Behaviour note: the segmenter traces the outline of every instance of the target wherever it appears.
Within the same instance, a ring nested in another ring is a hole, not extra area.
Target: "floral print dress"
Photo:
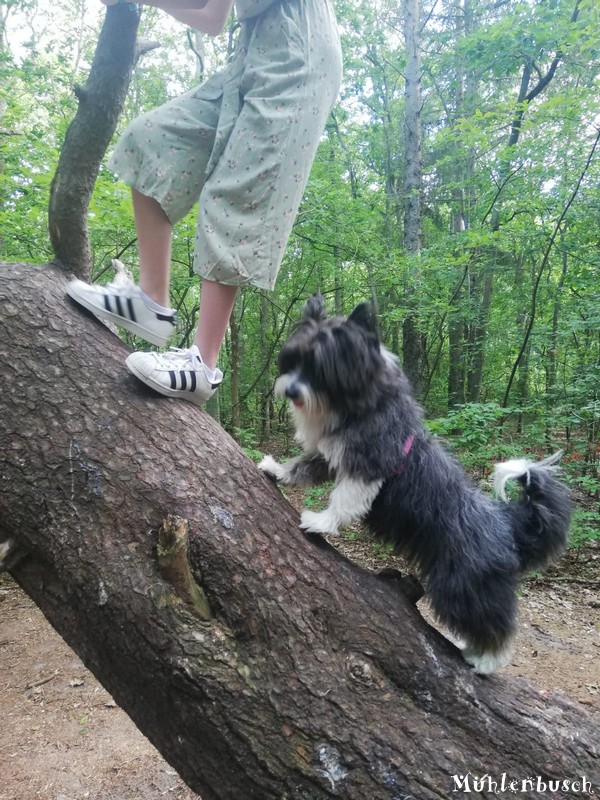
[[[173,224],[181,220],[198,201],[198,217],[195,252],[195,270],[205,279],[232,285],[251,285],[272,290],[327,118],[336,99],[341,81],[341,52],[336,22],[329,0],[238,0],[237,11],[242,23],[234,56],[226,68],[183,96],[139,117],[125,130],[108,164],[129,185],[158,201]]]

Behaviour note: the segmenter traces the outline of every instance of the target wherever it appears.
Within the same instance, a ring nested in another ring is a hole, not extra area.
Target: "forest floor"
[[[198,796],[190,791],[51,627],[33,603],[6,574],[0,580],[0,800],[173,800],[195,800]],[[544,690],[561,692],[588,706],[600,706],[600,546],[593,545],[579,551],[570,551],[547,574],[524,583],[520,604],[520,629],[514,661],[502,672],[527,678]],[[377,571],[385,566],[400,566],[387,548],[375,545],[359,531],[335,541],[347,557]]]

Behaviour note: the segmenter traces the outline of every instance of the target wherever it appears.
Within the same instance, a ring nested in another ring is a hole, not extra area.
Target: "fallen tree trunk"
[[[572,780],[584,776],[599,789],[599,714],[519,680],[473,675],[453,646],[427,625],[397,585],[354,566],[327,545],[299,533],[295,511],[207,414],[185,403],[159,398],[125,371],[126,346],[106,328],[67,302],[64,276],[53,268],[0,264],[0,351],[4,368],[0,401],[0,542],[12,541],[6,560],[14,577],[132,719],[202,799],[269,800],[273,798],[439,799],[454,796],[457,776],[506,775],[515,779]],[[189,535],[189,571],[185,557],[185,534]]]

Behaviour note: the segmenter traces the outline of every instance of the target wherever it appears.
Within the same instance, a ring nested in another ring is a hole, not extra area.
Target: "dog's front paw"
[[[284,469],[271,455],[267,455],[257,464],[258,468],[266,474],[271,479],[277,482],[283,482],[286,474]]]
[[[301,515],[300,527],[307,532],[322,534],[337,535],[338,531],[336,522],[328,510],[320,512],[315,512],[308,510],[304,510]]]

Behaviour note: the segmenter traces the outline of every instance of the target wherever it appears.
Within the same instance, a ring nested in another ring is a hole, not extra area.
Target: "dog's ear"
[[[370,333],[377,335],[377,325],[376,318],[371,305],[365,302],[358,305],[349,316],[348,320],[368,331]]]
[[[325,304],[323,296],[315,292],[308,300],[304,307],[302,315],[303,319],[312,319],[319,322],[327,318],[327,314],[325,308]]]

